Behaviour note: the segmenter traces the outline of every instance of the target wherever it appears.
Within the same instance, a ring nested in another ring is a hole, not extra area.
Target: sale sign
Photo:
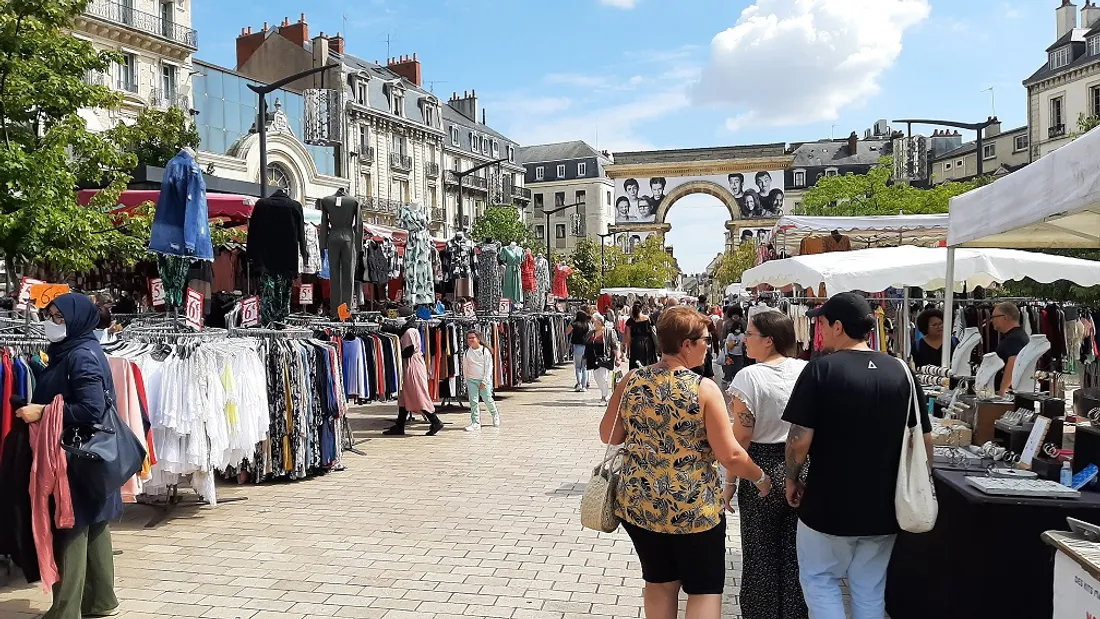
[[[31,286],[29,300],[37,308],[42,309],[50,305],[56,297],[70,292],[70,287],[66,284],[37,283]]]
[[[150,278],[148,281],[149,292],[151,303],[153,307],[160,307],[165,305],[166,299],[165,289],[161,278]]]
[[[512,305],[511,299],[505,298],[500,298],[498,305],[498,314],[505,315],[511,313]]]
[[[258,296],[249,296],[241,300],[240,323],[242,327],[251,327],[260,325],[260,301]]]
[[[313,284],[301,284],[299,292],[299,303],[304,306],[313,304]]]
[[[23,310],[27,308],[27,304],[31,299],[31,290],[32,286],[45,283],[43,281],[31,278],[24,277],[21,281],[20,290],[15,309],[18,310]]]
[[[472,318],[476,316],[475,306],[473,302],[467,301],[461,305],[461,311],[463,316]]]
[[[203,328],[204,316],[203,305],[204,295],[193,289],[187,288],[185,298],[185,324],[190,327],[196,330],[200,330]]]

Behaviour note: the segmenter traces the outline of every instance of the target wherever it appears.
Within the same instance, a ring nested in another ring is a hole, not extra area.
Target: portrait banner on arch
[[[778,218],[784,213],[786,195],[783,170],[759,171],[740,171],[717,175],[668,177],[658,176],[626,176],[614,179],[616,188],[614,206],[616,225],[625,225],[654,223],[662,209],[672,205],[665,202],[679,188],[692,182],[706,193],[716,192],[733,199],[740,219],[755,219]]]

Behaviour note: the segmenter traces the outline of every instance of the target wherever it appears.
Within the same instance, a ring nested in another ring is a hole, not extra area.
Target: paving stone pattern
[[[299,482],[219,487],[219,498],[244,497],[248,500],[206,508],[188,504],[194,493],[181,490],[185,502],[154,527],[145,526],[157,512],[152,506],[128,506],[124,521],[112,527],[116,555],[116,584],[124,619],[195,617],[218,619],[448,619],[476,617],[523,619],[642,617],[641,572],[626,533],[598,534],[579,527],[579,499],[592,467],[603,454],[596,434],[601,413],[598,390],[574,394],[572,367],[563,367],[537,382],[499,396],[504,425],[472,434],[462,431],[469,415],[457,410],[443,416],[447,428],[435,438],[421,436],[428,426],[413,424],[414,436],[383,439],[378,433],[396,413],[393,405],[371,405],[352,413],[357,438],[372,438],[358,446],[366,455],[345,454],[346,470]],[[28,619],[42,615],[50,598],[38,587],[15,581],[0,589],[0,618]],[[737,517],[729,521],[727,589],[724,617],[740,617],[736,602],[740,563]]]

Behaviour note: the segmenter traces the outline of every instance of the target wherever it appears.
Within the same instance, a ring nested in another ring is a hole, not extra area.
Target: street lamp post
[[[606,275],[605,260],[605,253],[606,245],[603,240],[609,237],[613,237],[618,233],[614,232],[610,232],[596,235],[601,239],[601,286]]]
[[[460,230],[464,229],[463,220],[463,181],[465,177],[487,167],[507,161],[507,157],[484,163],[464,171],[455,170],[453,172],[457,178],[458,182],[457,215],[456,227]]]
[[[921,119],[903,119],[891,121],[897,123],[905,123],[907,127],[907,137],[912,139],[912,126],[915,124],[943,126],[976,131],[976,176],[980,177],[984,174],[983,153],[984,130],[988,127],[999,122],[995,117],[990,117],[985,121],[978,123],[968,123],[945,120]]]
[[[249,89],[257,93],[259,98],[257,127],[259,135],[260,163],[260,198],[266,198],[268,191],[268,173],[267,168],[268,164],[267,141],[267,108],[266,95],[288,84],[311,75],[325,71],[332,68],[337,68],[342,65],[333,63],[310,69],[290,76],[267,85],[248,84]]]
[[[552,210],[544,210],[544,214],[546,217],[546,225],[545,229],[546,241],[546,253],[547,259],[552,261],[552,257],[550,241],[550,215],[563,211],[570,208],[587,205],[585,201],[578,202],[558,207]]]

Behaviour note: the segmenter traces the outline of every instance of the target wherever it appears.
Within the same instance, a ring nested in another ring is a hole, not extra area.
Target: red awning
[[[245,222],[250,216],[256,201],[253,197],[234,194],[207,193],[208,213],[210,218],[225,218],[234,222]],[[125,211],[131,210],[148,201],[156,204],[159,198],[160,190],[124,190],[118,200],[118,206]],[[78,195],[78,204],[87,205],[100,190],[81,190]]]

